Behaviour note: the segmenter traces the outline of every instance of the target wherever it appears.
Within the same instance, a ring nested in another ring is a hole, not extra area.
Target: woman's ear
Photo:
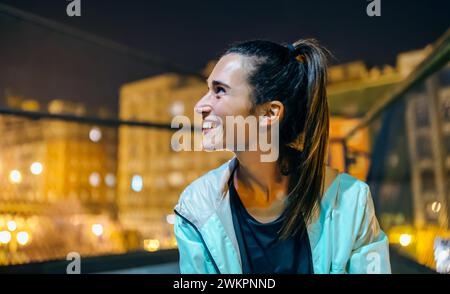
[[[261,104],[260,121],[261,123],[267,125],[271,125],[276,122],[278,122],[283,118],[284,114],[284,106],[280,101],[276,100],[268,102],[267,102],[262,105]]]

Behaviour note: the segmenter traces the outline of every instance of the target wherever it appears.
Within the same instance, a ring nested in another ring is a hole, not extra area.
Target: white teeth
[[[215,123],[208,121],[206,122],[204,122],[202,126],[203,129],[210,129],[215,127]]]

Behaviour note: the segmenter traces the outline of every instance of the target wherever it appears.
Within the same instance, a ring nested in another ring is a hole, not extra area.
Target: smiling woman
[[[184,273],[390,273],[387,236],[380,229],[375,215],[369,188],[364,182],[326,166],[329,125],[329,116],[326,92],[326,51],[314,40],[300,40],[286,46],[267,41],[256,40],[237,44],[228,49],[215,66],[207,81],[209,91],[196,103],[195,110],[203,117],[202,144],[205,150],[220,150],[225,147],[235,153],[235,158],[193,182],[184,190],[175,209],[176,214],[175,231],[180,254],[180,270]],[[276,140],[279,157],[274,161],[262,161],[261,156],[264,152],[249,133],[248,127],[222,123],[230,117],[257,118],[258,136],[262,135],[260,130],[277,130],[275,137],[270,131],[271,141]],[[237,149],[227,141],[244,140],[244,149]],[[243,138],[238,138],[236,128],[244,128]]]

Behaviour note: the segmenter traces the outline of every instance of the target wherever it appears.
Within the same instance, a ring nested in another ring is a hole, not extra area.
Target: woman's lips
[[[202,127],[202,132],[205,136],[207,134],[212,130],[216,129],[219,125],[217,122],[209,121],[204,121]]]

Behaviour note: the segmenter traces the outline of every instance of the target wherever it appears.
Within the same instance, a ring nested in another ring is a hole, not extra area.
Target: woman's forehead
[[[225,83],[231,87],[238,86],[243,83],[246,83],[246,72],[244,64],[244,57],[240,55],[236,54],[227,54],[222,57],[215,66],[212,72],[208,78],[209,82],[215,81],[219,81]]]

